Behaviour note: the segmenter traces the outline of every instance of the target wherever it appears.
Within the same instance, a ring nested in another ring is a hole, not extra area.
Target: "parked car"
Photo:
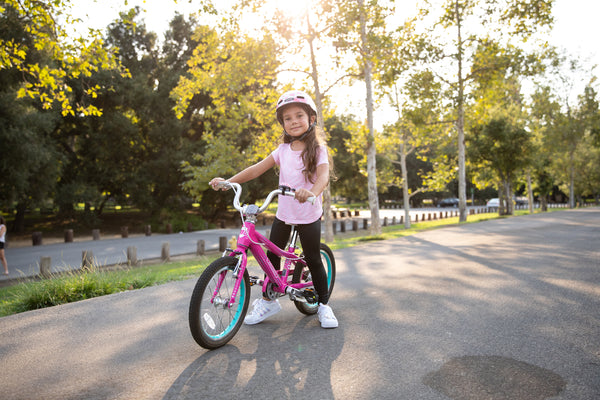
[[[497,198],[492,198],[487,202],[486,207],[493,208],[498,208],[499,206],[499,199]]]
[[[519,206],[523,206],[528,204],[528,198],[526,197],[515,197],[514,200],[516,205]]]
[[[458,207],[459,201],[459,199],[457,198],[445,198],[447,199],[442,199],[437,205],[438,208],[443,207]]]

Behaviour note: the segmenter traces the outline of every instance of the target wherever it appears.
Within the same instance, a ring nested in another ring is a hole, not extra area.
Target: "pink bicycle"
[[[265,210],[276,195],[294,196],[294,190],[283,186],[269,193],[261,208],[254,204],[240,206],[241,185],[225,181],[221,184],[221,188],[232,188],[236,194],[232,205],[241,213],[242,225],[238,238],[236,249],[226,249],[222,256],[210,264],[199,277],[192,294],[189,310],[189,323],[192,336],[199,345],[207,349],[213,349],[223,346],[233,338],[243,323],[250,300],[250,288],[254,285],[261,285],[262,291],[270,300],[287,295],[294,302],[297,309],[305,315],[314,315],[318,309],[318,298],[313,285],[311,275],[297,242],[298,236],[294,226],[292,226],[289,243],[286,250],[279,248],[255,229],[257,216]],[[336,269],[332,250],[321,242],[320,247],[322,260],[327,274],[328,288],[330,295],[334,285]],[[247,267],[249,250],[265,274],[264,279],[254,276],[250,276]],[[267,257],[264,247],[282,258],[283,266],[282,270],[276,270]]]

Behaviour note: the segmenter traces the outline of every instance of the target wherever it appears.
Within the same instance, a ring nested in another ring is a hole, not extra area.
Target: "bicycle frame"
[[[256,230],[257,216],[265,210],[275,195],[295,196],[292,189],[282,186],[276,190],[270,192],[262,206],[252,205],[240,206],[241,185],[224,181],[216,187],[232,188],[236,191],[233,206],[240,212],[243,224],[238,236],[238,243],[235,249],[226,249],[221,257],[212,262],[199,277],[192,293],[188,315],[191,333],[195,341],[204,348],[213,349],[222,346],[232,339],[244,322],[250,299],[251,285],[261,285],[263,294],[271,300],[288,294],[298,311],[306,315],[315,315],[318,311],[319,300],[312,281],[312,275],[296,243],[299,236],[296,227],[292,225],[290,241],[287,245],[280,248]],[[335,281],[335,262],[331,250],[325,244],[320,243],[321,258],[326,262],[326,270],[328,290],[330,295]],[[250,276],[247,267],[249,253],[254,256],[266,277]],[[284,258],[282,269],[278,270],[271,264],[265,250]]]
[[[243,224],[238,237],[236,250],[226,249],[225,254],[239,259],[235,272],[237,278],[228,305],[232,307],[242,281],[247,266],[249,250],[267,276],[263,281],[259,280],[255,283],[262,283],[263,294],[270,289],[282,295],[288,294],[294,300],[304,300],[300,290],[313,286],[312,282],[288,283],[291,262],[298,262],[306,265],[302,257],[295,254],[297,237],[297,232],[293,224],[288,250],[281,249],[260,233],[256,231],[256,215],[264,210],[269,203],[273,196],[270,195],[261,208],[252,209],[249,215],[245,215],[248,210],[248,206],[240,207],[238,202],[234,200],[234,205],[242,214]],[[276,255],[285,258],[284,268],[280,271],[276,270],[266,255],[263,246]],[[293,192],[278,190],[271,193],[293,196]],[[222,282],[219,282],[213,294],[213,300],[219,290]],[[237,201],[239,191],[235,190]]]

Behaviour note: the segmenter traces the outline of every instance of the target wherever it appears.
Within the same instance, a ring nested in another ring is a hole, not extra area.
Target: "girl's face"
[[[295,104],[291,104],[284,109],[282,113],[283,126],[286,132],[290,135],[296,137],[300,136],[309,129],[311,121],[309,121],[309,116],[303,107]]]

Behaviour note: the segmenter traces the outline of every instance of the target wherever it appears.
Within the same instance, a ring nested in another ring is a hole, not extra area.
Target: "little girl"
[[[324,139],[317,134],[317,111],[315,103],[306,93],[299,91],[290,91],[283,94],[279,99],[276,106],[277,121],[283,126],[282,144],[266,158],[231,177],[228,181],[241,184],[258,177],[276,165],[280,167],[279,184],[296,189],[295,198],[279,196],[277,213],[271,229],[270,240],[280,248],[285,246],[289,238],[291,228],[290,224],[296,225],[307,265],[310,270],[319,301],[318,318],[323,328],[337,328],[338,322],[330,306],[327,305],[329,296],[325,269],[320,257],[320,245],[322,206],[322,193],[329,183],[329,159]],[[253,303],[254,308],[245,318],[245,324],[257,324],[282,310],[278,300],[270,301],[264,296]],[[280,269],[280,258],[268,251],[268,258],[276,269]],[[216,191],[218,183],[224,178],[214,178],[209,183]],[[310,204],[307,199],[312,196],[316,197],[314,204]]]

